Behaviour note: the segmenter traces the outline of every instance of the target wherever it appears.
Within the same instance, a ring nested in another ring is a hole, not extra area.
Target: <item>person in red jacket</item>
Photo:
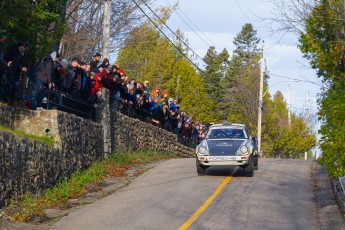
[[[95,76],[95,84],[93,85],[92,92],[92,97],[94,97],[96,93],[96,92],[102,88],[102,77],[101,73],[96,73]]]

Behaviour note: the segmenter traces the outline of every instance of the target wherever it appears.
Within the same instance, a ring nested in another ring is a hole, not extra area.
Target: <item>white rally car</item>
[[[255,137],[251,137],[245,125],[241,124],[227,123],[223,123],[210,126],[205,137],[196,148],[196,166],[198,174],[203,174],[208,167],[213,166],[241,166],[249,177],[254,175],[254,166],[258,167],[258,160],[257,141]]]

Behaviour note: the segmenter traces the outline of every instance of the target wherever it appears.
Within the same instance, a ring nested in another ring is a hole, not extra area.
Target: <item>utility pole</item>
[[[263,91],[263,80],[264,76],[265,64],[263,56],[264,44],[264,40],[262,50],[260,62],[260,84],[259,97],[258,116],[258,127],[257,134],[258,148],[258,152],[261,157],[262,157],[261,148],[261,133],[262,117]]]
[[[288,109],[287,107],[288,111],[288,126],[290,130],[291,128],[291,108],[290,93],[290,85],[288,85]]]
[[[306,125],[307,129],[308,127],[309,123],[308,125],[309,116],[308,112],[309,108],[309,92],[308,90],[306,101]]]
[[[178,93],[179,85],[180,75],[177,76],[177,80],[176,84],[177,82],[176,91],[176,99],[178,102]]]
[[[103,27],[103,50],[102,54],[103,58],[109,58],[109,49],[110,31],[110,10],[111,0],[104,0],[104,8]]]

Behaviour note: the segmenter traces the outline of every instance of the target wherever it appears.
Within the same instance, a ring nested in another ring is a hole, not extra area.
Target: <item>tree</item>
[[[241,61],[243,66],[246,66],[254,60],[252,59],[258,59],[260,56],[260,51],[258,47],[260,40],[257,36],[257,32],[253,28],[253,27],[250,23],[246,23],[242,28],[241,32],[236,36],[233,43],[235,44],[236,48],[234,51],[234,56],[238,58],[235,60]]]
[[[71,58],[69,57],[77,56],[85,60],[89,60],[94,53],[101,51],[103,46],[102,42],[104,7],[103,1],[89,0],[85,0],[73,1],[71,0],[66,13],[66,20],[68,21],[65,34],[62,40],[62,53],[64,57]],[[140,12],[136,4],[131,0],[110,0],[110,35],[109,48],[110,54],[116,54],[122,47],[130,32],[144,21],[145,15]],[[174,5],[170,8],[159,8],[163,15],[162,18],[170,16],[170,10],[174,9]],[[144,5],[151,6],[153,1],[149,0],[147,1],[135,1],[140,7]]]
[[[327,166],[329,173],[332,177],[344,175],[345,165],[345,159],[343,150],[344,144],[343,138],[345,135],[345,129],[343,129],[345,100],[344,101],[345,90],[344,86],[345,80],[344,50],[345,44],[343,8],[343,1],[338,0],[332,1],[321,0],[319,5],[315,6],[306,21],[305,33],[301,33],[300,41],[301,43],[300,48],[306,57],[310,62],[312,67],[317,69],[318,76],[322,79],[325,85],[319,101],[320,107],[319,115],[322,122],[321,130],[319,132],[322,136],[320,143],[322,154],[320,161]]]
[[[286,157],[292,156],[294,158],[300,158],[300,156],[304,156],[304,153],[308,151],[313,147],[316,145],[316,138],[314,134],[307,128],[302,118],[292,115],[291,122],[291,129],[287,129],[284,136],[282,141],[283,143],[282,154]]]
[[[269,26],[271,26],[270,30],[276,33],[281,32],[285,34],[290,32],[298,34],[305,32],[305,23],[311,12],[315,6],[319,4],[320,0],[269,0],[274,6],[273,13],[273,17],[266,17],[260,18],[264,21],[267,21]]]
[[[251,128],[252,132],[257,131],[257,117],[259,84],[258,81],[260,74],[259,60],[261,55],[258,45],[260,39],[256,37],[256,33],[251,24],[245,24],[242,28],[241,32],[235,37],[234,42],[236,48],[228,66],[227,73],[222,83],[227,90],[225,97],[225,108],[229,108],[226,112],[228,120],[245,123]]]
[[[187,113],[192,113],[194,118],[206,122],[215,121],[213,110],[214,103],[208,99],[202,79],[190,62],[186,59],[184,55],[178,55],[179,51],[186,50],[182,42],[178,51],[166,38],[161,36],[147,21],[141,25],[133,29],[126,40],[123,48],[119,51],[117,62],[127,71],[128,75],[142,81],[146,80],[150,81],[151,86],[160,85],[163,90],[169,91],[169,97],[175,97],[178,93],[178,98],[182,109],[187,111]],[[177,85],[177,79],[179,76],[179,85]],[[182,33],[179,38],[183,38]]]
[[[153,86],[158,82],[152,82],[152,75],[149,75],[143,72],[143,69],[149,69],[143,66],[149,62],[148,58],[149,54],[155,50],[156,45],[159,41],[160,37],[159,33],[151,26],[149,22],[146,22],[141,25],[133,29],[129,35],[125,40],[123,48],[119,51],[117,61],[127,72],[129,75],[139,79],[140,80],[149,80]]]
[[[282,93],[279,91],[275,93],[272,101],[268,102],[268,105],[265,110],[269,110],[263,114],[265,115],[263,130],[263,150],[266,154],[265,155],[270,157],[299,158],[303,157],[305,152],[306,152],[316,145],[316,139],[315,135],[310,128],[306,124],[301,116],[298,116],[292,113],[291,118],[291,128],[289,127],[288,120],[288,109]]]
[[[61,17],[63,17],[67,0],[36,1],[20,0],[14,0],[12,1],[3,1],[0,8],[1,22],[0,28],[5,29],[8,36],[8,45],[21,41],[26,41],[32,45],[33,49],[31,49],[29,54],[31,58],[30,59],[33,63],[38,62],[45,56],[47,56],[54,48],[57,42],[63,34],[65,25]]]
[[[175,76],[179,75],[180,76],[178,92],[178,96],[180,103],[182,109],[187,111],[187,113],[191,113],[196,120],[200,120],[203,122],[214,122],[216,118],[213,110],[214,102],[209,99],[201,77],[196,71],[188,60],[181,59],[176,62],[175,68],[173,70],[173,75]],[[175,78],[171,78],[165,85],[170,92],[174,92],[176,84]]]
[[[205,61],[206,65],[205,71],[203,75],[203,78],[208,97],[210,100],[214,101],[215,105],[214,109],[214,113],[217,114],[217,120],[224,120],[225,117],[224,114],[225,97],[223,96],[227,93],[223,90],[222,83],[225,77],[226,70],[229,60],[229,54],[227,50],[223,48],[223,51],[219,53],[216,51],[215,47],[211,46],[208,50],[203,60]]]

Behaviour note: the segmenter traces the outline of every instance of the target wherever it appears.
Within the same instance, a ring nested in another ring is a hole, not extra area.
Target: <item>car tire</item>
[[[246,176],[251,177],[253,177],[254,173],[254,162],[253,157],[250,162],[250,164],[246,165],[244,168],[244,173],[245,171]]]
[[[203,167],[199,165],[196,165],[198,175],[199,174],[205,174],[206,168]]]
[[[200,174],[205,174],[205,172],[208,167],[207,166],[203,166],[199,164],[197,160],[196,161],[196,165],[197,173]]]
[[[258,158],[260,157],[256,156],[255,156],[253,157],[254,161],[254,170],[258,170]]]

